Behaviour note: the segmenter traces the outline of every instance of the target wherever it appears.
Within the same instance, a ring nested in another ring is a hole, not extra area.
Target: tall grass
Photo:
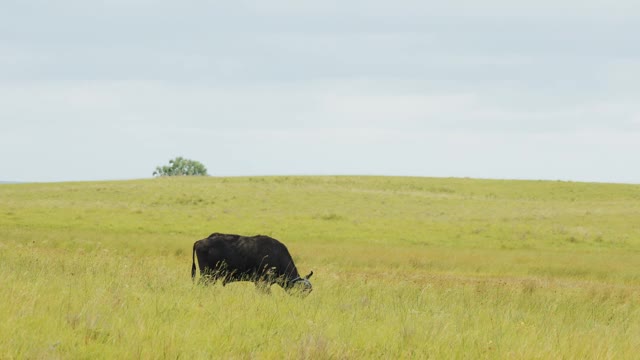
[[[277,177],[269,178],[176,178],[124,182],[0,185],[0,358],[421,358],[635,358],[640,344],[640,264],[639,186],[553,182],[518,182],[458,179],[347,177]],[[314,269],[314,292],[305,299],[291,297],[275,286],[271,296],[262,294],[249,283],[197,287],[190,280],[192,242],[214,231],[272,235],[287,244],[302,274]]]

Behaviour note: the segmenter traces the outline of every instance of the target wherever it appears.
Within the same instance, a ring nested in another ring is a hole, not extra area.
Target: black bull
[[[277,240],[267,236],[259,235],[249,237],[237,235],[215,233],[204,239],[196,241],[193,246],[192,263],[192,278],[195,279],[196,272],[195,257],[197,256],[201,277],[207,282],[215,283],[218,279],[224,284],[235,281],[253,281],[258,288],[268,292],[271,285],[277,284],[287,291],[296,289],[306,295],[313,289],[309,279],[312,275],[313,271],[305,277],[301,277],[285,245]]]

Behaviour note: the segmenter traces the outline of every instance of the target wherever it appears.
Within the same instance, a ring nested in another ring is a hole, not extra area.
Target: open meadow
[[[131,181],[0,185],[0,359],[193,359],[232,358],[236,359],[451,358],[637,359],[640,351],[640,185],[565,182],[385,177],[326,177],[161,178]],[[193,242],[215,232],[270,235],[286,243],[301,274],[314,270],[312,294],[304,299],[289,295],[275,285],[270,296],[260,292],[250,283],[235,283],[225,286],[194,286],[190,276]]]

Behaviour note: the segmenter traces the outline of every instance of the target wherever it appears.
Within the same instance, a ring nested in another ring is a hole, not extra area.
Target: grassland
[[[273,358],[319,359],[326,358],[502,358],[637,359],[640,340],[640,185],[526,181],[374,177],[247,177],[243,178],[164,178],[140,181],[0,185],[0,359],[109,358]],[[190,276],[192,242],[215,232],[273,235],[287,244],[302,274],[314,269],[314,292],[303,300],[275,288],[269,297],[247,283],[208,287],[193,286]]]

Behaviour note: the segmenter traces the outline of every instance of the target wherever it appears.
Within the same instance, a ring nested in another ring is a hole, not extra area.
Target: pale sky
[[[440,1],[156,1],[147,0],[73,1],[35,1],[1,0],[0,11],[0,181],[62,181],[149,178],[156,167],[179,155],[202,162],[214,176],[259,175],[399,175],[640,183],[640,2],[634,0]]]

